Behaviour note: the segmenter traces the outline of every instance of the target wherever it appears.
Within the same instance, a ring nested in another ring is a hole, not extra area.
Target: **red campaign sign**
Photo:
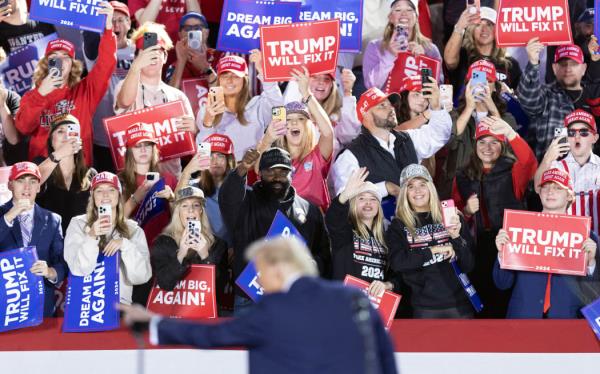
[[[181,86],[183,91],[187,97],[191,105],[192,113],[197,114],[200,107],[205,107],[208,99],[207,97],[209,86],[208,79],[189,79],[183,80]]]
[[[183,318],[217,318],[216,304],[215,279],[215,269],[214,265],[191,265],[187,274],[184,278],[180,280],[172,291],[165,291],[155,284],[150,293],[147,306],[148,310],[168,317]]]
[[[104,119],[104,125],[106,130],[109,135],[111,152],[114,164],[119,171],[124,169],[124,158],[126,149],[125,144],[126,141],[125,136],[126,129],[130,126],[137,123],[143,123],[152,126],[159,144],[161,161],[168,160],[194,154],[196,153],[196,148],[195,139],[191,133],[176,130],[176,119],[186,114],[184,105],[181,100],[175,101],[126,113],[121,115]]]
[[[496,43],[499,47],[520,46],[525,46],[529,40],[535,37],[539,37],[542,43],[548,45],[558,45],[573,44],[571,30],[568,0],[544,0],[543,2],[527,0],[500,0],[495,30],[496,34]]]
[[[423,55],[415,56],[409,52],[400,52],[397,57],[394,65],[388,77],[385,88],[385,93],[400,92],[402,88],[404,78],[408,76],[421,75],[421,68],[430,68],[436,81],[439,81],[440,65],[440,61]]]
[[[504,214],[504,229],[508,232],[509,241],[502,250],[499,257],[501,268],[515,270],[552,273],[583,276],[586,272],[586,256],[582,249],[582,243],[589,237],[590,225],[590,217],[586,217],[511,210],[505,209]]]
[[[297,23],[279,25],[261,26],[260,33],[264,82],[287,81],[291,79],[291,69],[306,66],[311,75],[318,74],[335,73],[340,40],[340,21],[337,19],[324,21]]]
[[[370,301],[374,308],[378,310],[387,330],[390,328],[397,310],[401,297],[402,296],[386,290],[382,296],[378,297],[368,295]],[[360,289],[367,293],[370,283],[347,274],[344,280],[344,285],[355,287]]]

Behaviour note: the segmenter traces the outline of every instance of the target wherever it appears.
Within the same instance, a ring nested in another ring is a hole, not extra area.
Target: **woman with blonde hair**
[[[112,73],[116,65],[116,37],[112,30],[113,7],[107,2],[102,2],[97,13],[106,15],[105,29],[100,40],[98,58],[103,62],[94,67],[85,78],[81,79],[83,68],[82,63],[75,59],[75,47],[70,41],[63,39],[52,40],[47,45],[44,57],[38,62],[33,77],[34,87],[23,96],[19,110],[14,120],[18,131],[25,136],[30,136],[28,157],[30,161],[39,156],[48,157],[46,142],[48,137],[50,126],[54,119],[62,115],[71,114],[80,120],[80,131],[83,144],[83,155],[88,166],[92,164],[92,119],[95,109],[107,90]]]
[[[148,247],[144,233],[135,221],[125,218],[121,185],[117,176],[109,172],[103,172],[96,175],[91,181],[91,193],[87,208],[87,213],[73,218],[68,226],[64,243],[64,257],[72,274],[78,276],[88,276],[94,271],[100,251],[105,256],[113,256],[119,251],[120,303],[131,304],[133,286],[146,283],[152,276]],[[110,215],[99,215],[99,207],[110,211]]]
[[[384,220],[380,197],[374,184],[365,180],[368,175],[366,168],[360,168],[352,173],[343,191],[332,202],[326,214],[325,219],[330,238],[333,258],[333,279],[343,280],[346,275],[354,276],[370,283],[369,291],[370,295],[378,295],[384,290],[394,290],[394,283],[390,282],[389,259],[389,252],[384,237]]]
[[[115,88],[115,100],[114,107],[116,115],[179,100],[183,102],[185,114],[177,118],[177,131],[195,134],[197,130],[190,103],[186,95],[181,91],[163,82],[161,78],[163,67],[166,63],[168,51],[173,48],[173,44],[163,25],[150,22],[146,22],[132,34],[131,39],[137,48],[136,55],[124,80],[120,81]],[[181,165],[179,157],[166,161],[162,161],[160,165],[161,169],[179,177],[181,171]],[[144,36],[148,33],[156,34],[157,44],[144,49]]]
[[[174,205],[172,218],[170,223],[156,239],[153,244],[151,258],[158,286],[165,290],[172,290],[185,275],[190,265],[195,264],[211,264],[216,265],[216,278],[220,277],[223,271],[219,266],[224,258],[227,251],[227,245],[225,241],[213,234],[205,209],[205,199],[203,191],[193,186],[187,186],[177,191],[177,197]],[[190,228],[190,222],[199,223],[200,228]]]
[[[197,123],[199,130],[197,137],[198,142],[214,133],[226,135],[233,141],[236,159],[241,160],[248,149],[255,148],[272,118],[272,107],[283,105],[283,98],[277,82],[262,82],[262,53],[258,50],[253,50],[249,58],[254,64],[263,90],[259,96],[251,97],[247,62],[241,57],[233,55],[222,57],[219,61],[217,68],[217,89],[222,90],[223,95],[215,100],[210,99],[206,106],[201,106],[197,116]]]
[[[443,224],[441,204],[429,173],[423,165],[412,164],[403,169],[400,179],[400,190],[395,216],[386,234],[386,240],[390,249],[390,262],[392,270],[401,274],[403,280],[410,289],[410,301],[414,318],[470,318],[474,315],[468,297],[454,271],[451,261],[456,261],[462,271],[466,273],[472,270],[474,262],[472,250],[473,244],[468,229],[461,218],[456,214],[446,217],[448,225]]]
[[[432,42],[419,31],[417,0],[392,0],[387,24],[382,38],[373,40],[366,47],[363,60],[363,72],[365,87],[369,88],[374,87],[384,90],[386,82],[394,66],[398,53],[403,52],[409,52],[415,55],[423,55],[437,60],[441,62],[442,58],[438,49]],[[443,74],[440,68],[438,82],[444,82]],[[407,35],[404,41],[401,29],[406,31]]]
[[[326,211],[330,203],[330,199],[326,181],[330,168],[334,145],[333,139],[334,135],[330,120],[323,108],[310,90],[308,71],[304,66],[302,70],[292,69],[292,74],[297,83],[303,98],[301,102],[291,102],[285,105],[286,121],[272,121],[256,149],[261,153],[274,145],[288,151],[292,159],[292,185],[300,196]],[[315,124],[319,131],[318,138],[315,129]]]

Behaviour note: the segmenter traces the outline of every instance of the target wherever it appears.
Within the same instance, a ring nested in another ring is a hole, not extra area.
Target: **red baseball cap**
[[[392,96],[395,96],[395,98],[399,98],[398,94],[394,92],[386,95],[379,89],[375,87],[372,87],[362,94],[359,99],[357,107],[357,116],[359,121],[362,122],[364,114],[365,114],[373,107]]]
[[[593,132],[597,132],[597,128],[595,119],[593,115],[581,109],[577,109],[565,117],[564,122],[565,128],[572,124],[576,122],[580,122],[586,124]]]
[[[496,134],[490,131],[489,126],[486,126],[488,125],[482,123],[478,123],[476,127],[475,137],[476,141],[482,137],[488,136],[491,136],[502,142],[505,142],[506,140],[505,136],[500,134]]]
[[[19,162],[13,165],[10,170],[9,181],[14,181],[25,175],[32,175],[41,180],[41,175],[38,166],[31,162],[26,161],[22,162]]]
[[[127,17],[130,17],[130,13],[129,9],[127,5],[121,2],[117,1],[110,1],[110,3],[115,11],[118,11],[123,13],[127,15]]]
[[[407,91],[418,92],[422,91],[422,76],[420,75],[414,75],[412,76],[407,76],[403,78],[402,86],[401,88],[401,92]]]
[[[470,65],[466,78],[467,81],[471,79],[473,70],[478,70],[486,73],[486,77],[488,82],[496,82],[497,78],[497,74],[495,66],[492,62],[483,59],[476,61]]]
[[[211,145],[211,152],[216,152],[221,153],[226,155],[230,155],[234,153],[233,144],[231,140],[227,135],[217,134],[212,134],[204,139],[205,142],[209,142]]]
[[[144,123],[138,122],[128,127],[126,131],[126,147],[131,148],[135,146],[141,142],[151,142],[157,144],[154,132],[151,126]]]
[[[70,58],[74,58],[75,54],[75,48],[74,44],[69,41],[65,39],[61,39],[59,38],[48,42],[45,53],[45,57],[49,56],[52,53],[58,51],[66,51]]]
[[[580,64],[584,64],[584,58],[583,53],[580,47],[576,45],[573,44],[569,45],[565,45],[559,46],[556,50],[554,58],[554,63],[556,63],[563,58],[567,58],[572,60]]]
[[[570,176],[567,172],[557,168],[553,168],[545,171],[542,175],[541,180],[539,184],[540,187],[546,183],[551,182],[557,183],[563,188],[568,190],[573,193],[574,191]]]
[[[120,181],[116,175],[110,172],[105,171],[100,173],[96,174],[92,180],[91,185],[91,191],[95,190],[98,185],[103,184],[109,184],[116,188],[120,193],[122,192],[121,185]]]
[[[230,72],[234,73],[237,77],[243,77],[248,75],[248,68],[245,59],[241,57],[233,55],[229,55],[221,58],[218,63],[217,70],[217,74],[219,75],[225,72]]]

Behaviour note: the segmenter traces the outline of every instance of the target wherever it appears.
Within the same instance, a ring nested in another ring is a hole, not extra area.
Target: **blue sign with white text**
[[[362,44],[362,20],[363,0],[331,0],[327,1],[319,0],[303,0],[303,4],[300,11],[300,22],[318,21],[336,19],[340,19],[340,51],[351,52],[360,52]]]
[[[84,276],[75,276],[69,273],[67,291],[65,303],[65,312],[63,326],[63,332],[82,332],[105,331],[119,328],[119,313],[115,306],[120,301],[119,284],[119,253],[107,257],[100,253],[95,268],[91,274]]]
[[[57,39],[57,33],[52,33],[30,44],[11,53],[0,65],[0,73],[4,87],[13,91],[22,96],[33,87],[32,79],[37,63],[44,55],[46,47],[49,41]]]
[[[223,51],[247,53],[251,50],[260,48],[260,25],[266,25],[286,24],[297,22],[300,8],[300,2],[284,2],[257,0],[225,0],[222,11],[217,44],[217,49]]]
[[[589,323],[599,341],[600,339],[600,297],[597,300],[586,306],[581,309],[583,315]]]
[[[161,191],[165,189],[165,181],[161,178],[155,183],[147,193],[145,197],[139,207],[137,212],[135,216],[135,220],[140,227],[144,227],[150,220],[165,210],[166,206],[166,199],[156,197],[156,194]]]
[[[44,290],[43,277],[33,274],[29,270],[38,259],[37,252],[35,246],[30,246],[0,253],[0,332],[34,326],[41,324],[43,320],[44,304]]]
[[[99,5],[103,0],[31,0],[30,19],[62,26],[66,26],[83,30],[92,31],[100,33],[105,29],[106,16],[98,13],[101,8]]]
[[[236,280],[236,284],[256,303],[264,293],[264,291],[258,281],[259,274],[257,273],[254,262],[249,262],[242,272]],[[305,242],[305,240],[290,220],[282,213],[278,210],[274,218],[270,228],[265,237],[267,239],[282,236],[286,237],[290,236],[294,236]]]

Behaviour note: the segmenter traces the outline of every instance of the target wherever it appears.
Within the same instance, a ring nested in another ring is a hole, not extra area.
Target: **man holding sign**
[[[580,290],[580,283],[583,277],[578,278],[572,275],[552,274],[544,272],[516,271],[499,268],[501,263],[497,260],[494,267],[493,276],[496,286],[501,289],[509,289],[514,286],[506,318],[577,318],[577,312],[584,304]],[[574,194],[569,175],[560,169],[549,169],[542,175],[539,190],[543,209],[542,213],[565,215],[569,205],[573,202]],[[557,245],[552,247],[534,245],[528,247],[521,252],[537,256],[536,261],[543,261],[547,256],[567,258],[574,254],[581,259],[585,258],[585,272],[587,277],[598,278],[599,274],[596,264],[599,261],[596,242],[590,238],[584,239],[579,240],[571,239],[569,245],[577,248],[562,248]],[[511,227],[508,223],[505,229],[501,229],[496,238],[496,244],[501,256],[506,256],[515,250],[510,248],[516,248],[510,243],[523,242],[547,243],[554,231],[548,232],[527,230],[517,227]],[[569,237],[575,238],[576,234]],[[560,235],[565,236],[565,232]]]

